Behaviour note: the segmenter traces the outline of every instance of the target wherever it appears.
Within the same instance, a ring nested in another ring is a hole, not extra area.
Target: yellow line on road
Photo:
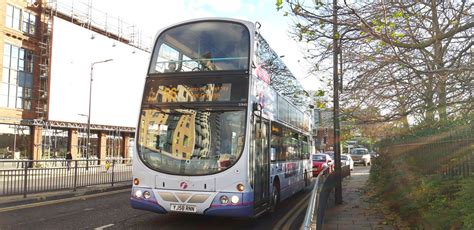
[[[308,194],[291,209],[286,215],[281,218],[273,228],[274,229],[289,229],[289,227],[296,217],[299,212],[296,211],[309,197],[311,194],[311,192]],[[283,224],[285,224],[286,225],[282,227]]]
[[[91,198],[120,193],[127,191],[130,191],[130,189],[123,189],[121,190],[114,191],[95,194],[79,196],[68,198],[56,200],[47,201],[43,202],[28,204],[10,207],[2,208],[0,208],[0,213],[5,212],[23,209],[37,207],[55,204],[61,203],[78,200],[83,200]]]

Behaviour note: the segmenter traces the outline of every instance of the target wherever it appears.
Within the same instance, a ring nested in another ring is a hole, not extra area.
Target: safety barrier
[[[305,230],[314,229],[322,229],[323,220],[325,211],[330,193],[334,189],[336,182],[336,173],[329,171],[329,168],[325,168],[316,178],[305,216],[303,224],[301,228]],[[341,174],[342,178],[350,175],[350,169],[348,165],[346,165],[341,167]]]
[[[74,191],[78,188],[92,185],[105,184],[110,184],[114,187],[114,183],[128,181],[132,181],[132,164],[131,159],[124,158],[114,159],[100,160],[96,159],[84,160],[68,160],[63,159],[59,160],[4,160],[0,161],[0,196],[17,195],[21,194],[25,197],[29,194],[60,190],[73,189]]]

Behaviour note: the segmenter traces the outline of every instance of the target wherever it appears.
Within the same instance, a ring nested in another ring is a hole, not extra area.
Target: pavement
[[[342,190],[343,204],[339,205],[334,205],[334,194],[331,194],[332,201],[330,198],[324,217],[323,228],[325,230],[347,230],[351,229],[358,230],[370,229],[387,230],[398,229],[386,223],[384,214],[378,210],[371,207],[368,196],[365,194],[364,190],[368,182],[370,167],[355,167],[350,177],[345,178],[342,185]]]
[[[48,201],[55,200],[63,199],[82,196],[113,191],[126,189],[131,187],[131,181],[129,182],[122,182],[114,183],[114,187],[109,184],[104,184],[89,186],[78,188],[74,191],[71,189],[31,194],[28,194],[26,198],[21,195],[0,196],[0,211],[7,208],[12,207],[31,204]]]

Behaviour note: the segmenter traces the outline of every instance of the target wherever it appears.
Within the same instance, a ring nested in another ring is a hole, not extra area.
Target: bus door
[[[254,200],[255,209],[256,213],[265,210],[270,204],[270,192],[269,190],[270,186],[269,182],[270,178],[269,163],[270,163],[269,154],[269,132],[270,130],[268,121],[263,119],[258,116],[254,116],[254,125],[252,135],[252,140],[254,142],[251,155],[253,159],[251,162],[254,168],[253,172]]]

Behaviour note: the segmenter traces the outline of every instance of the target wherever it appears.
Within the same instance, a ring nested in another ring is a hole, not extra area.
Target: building
[[[316,150],[321,152],[332,151],[334,144],[334,132],[333,115],[331,110],[313,109],[313,137],[315,144]]]
[[[87,157],[103,159],[110,157],[130,157],[138,114],[138,107],[145,75],[148,56],[151,42],[151,37],[147,44],[140,31],[134,26],[96,10],[90,5],[74,1],[69,5],[60,4],[56,1],[30,0],[0,0],[0,62],[3,66],[0,78],[0,159],[27,159],[38,160],[64,157],[67,152],[71,152],[74,159],[82,159]],[[134,99],[132,103],[126,101],[130,98]],[[114,61],[105,64],[109,59]],[[127,64],[134,61],[139,63]]]

